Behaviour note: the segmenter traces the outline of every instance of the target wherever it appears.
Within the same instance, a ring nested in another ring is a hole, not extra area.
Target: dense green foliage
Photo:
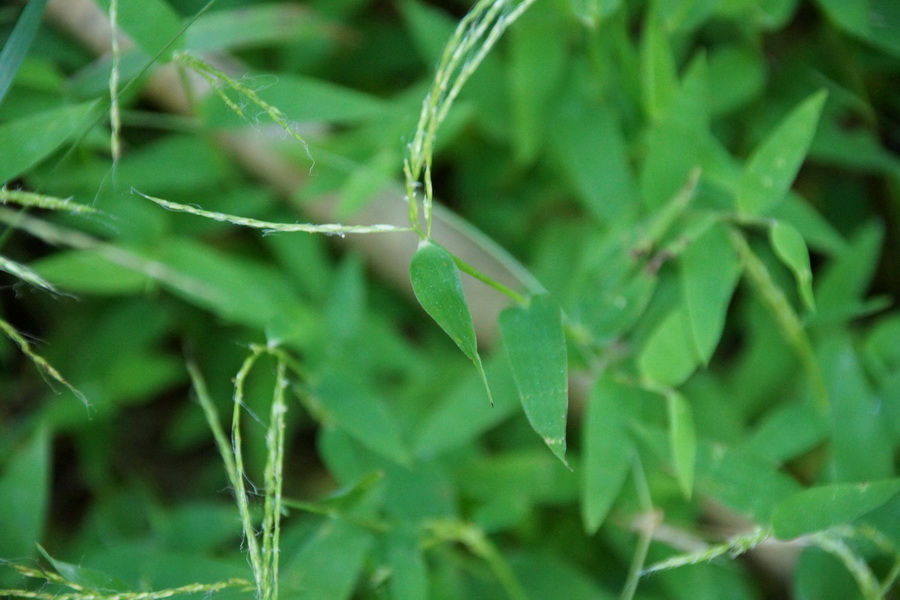
[[[161,597],[356,598],[894,598],[900,566],[900,318],[894,305],[900,282],[900,6],[894,0],[394,0],[316,0],[274,3],[251,0],[102,0],[97,3],[128,34],[99,59],[85,46],[89,21],[70,20],[50,1],[0,7],[0,271],[0,559],[0,595],[44,598]]]

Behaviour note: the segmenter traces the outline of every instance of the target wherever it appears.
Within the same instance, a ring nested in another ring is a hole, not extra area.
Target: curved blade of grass
[[[565,464],[566,438],[566,423],[568,404],[567,352],[560,307],[549,295],[539,295],[533,297],[527,307],[516,306],[505,310],[500,316],[500,327],[504,343],[523,408],[533,428],[543,439],[553,453]]]
[[[322,233],[328,235],[342,235],[350,233],[375,233],[412,231],[411,229],[382,224],[359,226],[347,226],[338,224],[282,223],[265,221],[201,209],[188,205],[178,203],[146,195],[134,189],[133,192],[171,211],[188,213],[222,222],[227,222],[237,225],[263,230],[267,233],[280,232],[295,232]]]
[[[421,242],[410,263],[410,278],[416,298],[425,310],[474,364],[482,378],[492,405],[493,401],[478,350],[474,326],[464,294],[459,270],[452,254],[437,244],[426,240]]]
[[[30,0],[26,5],[5,45],[0,53],[0,104],[1,104],[14,78],[30,47],[40,23],[48,0]]]

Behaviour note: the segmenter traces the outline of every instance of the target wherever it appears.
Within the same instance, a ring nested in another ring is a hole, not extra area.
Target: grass
[[[890,152],[890,78],[900,57],[889,41],[830,2],[781,2],[748,12],[737,3],[568,3],[480,0],[458,21],[430,3],[398,2],[393,23],[372,3],[309,3],[310,15],[328,25],[296,40],[241,30],[239,53],[252,72],[272,72],[272,89],[255,89],[193,48],[183,34],[196,22],[215,38],[217,27],[265,17],[253,1],[237,2],[244,10],[147,0],[143,19],[126,0],[110,0],[107,12],[137,43],[112,38],[111,59],[98,78],[87,59],[29,45],[31,35],[62,37],[38,28],[31,2],[0,56],[0,82],[10,89],[0,114],[0,141],[29,134],[34,143],[0,159],[4,270],[35,302],[5,301],[1,330],[11,343],[2,360],[35,365],[1,385],[6,397],[35,400],[1,415],[11,428],[0,440],[0,494],[11,499],[8,515],[0,518],[0,557],[36,557],[45,568],[8,561],[0,593],[14,597],[149,600],[197,593],[262,598],[553,598],[564,588],[570,597],[758,597],[771,584],[733,559],[787,542],[793,556],[784,595],[889,598],[900,574],[897,529],[897,314],[877,294],[896,296],[891,273],[897,162]],[[286,163],[315,166],[289,199],[242,175],[215,144],[221,129],[214,102],[252,126],[264,115],[285,135],[259,156],[277,156],[262,178]],[[137,96],[157,62],[201,77],[214,93],[197,106],[197,126],[174,132],[134,126]],[[378,196],[386,184],[372,175],[371,156],[393,163],[403,182],[387,201],[407,225],[297,222],[296,210],[326,198]],[[49,475],[61,460],[88,493],[68,530],[57,517],[26,511],[60,496]],[[378,281],[340,241],[346,236],[371,262],[401,274],[420,306]],[[444,246],[438,196],[482,230]],[[492,334],[470,283],[506,304]],[[71,396],[34,392],[35,371],[92,406],[73,414]],[[410,263],[369,244],[383,237],[409,244]],[[109,94],[108,126],[96,131],[90,100]],[[167,480],[133,458],[138,447],[152,447]],[[487,274],[484,256],[502,264],[514,283]],[[823,35],[842,51],[809,53]],[[237,508],[208,500],[216,490],[232,496]],[[46,340],[39,355],[26,331],[31,326]],[[322,122],[307,129],[296,115],[311,114]],[[75,566],[53,556],[83,556]]]

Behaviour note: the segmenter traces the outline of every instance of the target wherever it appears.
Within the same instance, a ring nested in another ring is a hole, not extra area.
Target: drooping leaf
[[[754,215],[765,215],[781,203],[790,188],[810,146],[826,97],[825,92],[817,92],[805,100],[780,121],[776,127],[756,149],[747,161],[738,189],[737,206],[744,213]]]
[[[560,308],[549,295],[543,294],[532,297],[527,307],[516,306],[505,310],[500,317],[500,326],[505,348],[524,410],[533,428],[544,440],[554,454],[565,463],[566,441],[565,437],[568,402],[567,352]]]
[[[793,272],[797,283],[798,292],[805,306],[811,311],[815,308],[812,285],[812,274],[809,257],[809,253],[803,237],[797,229],[791,225],[780,221],[775,221],[770,228],[770,241],[775,252],[778,256]]]
[[[781,539],[790,539],[850,522],[879,507],[900,492],[900,479],[896,478],[863,483],[849,483],[818,486],[795,493],[781,501],[775,507],[772,518],[775,535]]]
[[[637,390],[613,379],[608,375],[604,375],[597,381],[590,397],[583,429],[584,461],[582,468],[582,487],[581,508],[583,525],[588,533],[594,533],[603,522],[620,492],[632,462],[634,444],[628,432],[628,418],[631,413],[629,409],[634,402]]]
[[[420,304],[425,310],[474,364],[481,375],[490,398],[490,392],[477,346],[476,335],[471,315],[464,294],[459,271],[451,254],[439,245],[429,241],[423,241],[419,246],[410,263],[410,278],[415,295]]]

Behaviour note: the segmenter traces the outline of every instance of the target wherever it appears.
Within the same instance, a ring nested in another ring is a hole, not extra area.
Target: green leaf
[[[704,494],[712,497],[757,522],[769,522],[775,506],[782,500],[801,488],[796,481],[782,471],[780,465],[765,459],[749,451],[701,441],[698,445],[697,468],[697,488]]]
[[[500,317],[500,326],[504,344],[522,404],[525,412],[533,428],[544,440],[554,454],[565,464],[566,435],[566,419],[568,407],[567,349],[562,324],[561,309],[549,295],[532,296],[528,307],[515,306],[504,310]]]
[[[420,304],[425,310],[474,364],[479,372],[490,397],[490,391],[477,347],[476,336],[472,319],[464,294],[459,271],[452,256],[448,251],[434,243],[426,240],[421,242],[411,261],[410,268],[410,278],[415,295]]]
[[[821,90],[809,97],[786,116],[757,148],[747,161],[738,189],[737,206],[741,212],[753,215],[766,215],[783,201],[785,196],[789,190],[810,146],[827,94]]]
[[[682,395],[676,392],[666,394],[666,403],[669,422],[669,430],[670,444],[677,481],[682,492],[687,499],[692,496],[697,449],[697,443],[692,413],[689,403]]]
[[[535,160],[543,147],[546,125],[546,114],[567,66],[567,44],[565,23],[558,9],[543,3],[539,3],[522,16],[510,32],[508,72],[513,125],[511,129],[517,158],[520,162],[528,164]]]
[[[728,307],[740,274],[740,261],[730,241],[727,229],[723,226],[715,226],[710,228],[688,246],[682,253],[679,261],[682,295],[695,352],[704,364],[708,363],[723,331]]]
[[[766,72],[764,60],[760,53],[737,45],[723,47],[712,52],[709,57],[709,87],[715,92],[710,95],[710,114],[718,117],[732,112],[745,105],[763,91]]]
[[[421,600],[428,597],[428,572],[427,565],[417,539],[413,536],[404,532],[395,532],[387,537],[387,557],[391,570],[389,585],[391,597],[397,600]]]
[[[8,459],[0,479],[0,496],[3,500],[3,509],[0,513],[0,557],[19,558],[31,556],[36,552],[36,545],[41,539],[44,530],[48,495],[50,472],[50,438],[46,429],[42,428],[34,433],[31,438]]]
[[[870,0],[866,2],[848,2],[844,0],[817,0],[818,4],[822,7],[830,19],[843,29],[851,34],[876,45],[889,52],[896,58],[900,56],[900,41],[897,34],[900,29],[900,6],[893,0]]]
[[[56,571],[60,575],[70,582],[87,589],[127,591],[127,585],[104,573],[81,566],[68,563],[54,558],[42,547],[38,546],[40,553],[44,558]]]
[[[281,568],[281,597],[302,600],[345,600],[351,598],[356,583],[362,573],[364,561],[372,544],[372,534],[364,529],[343,520],[329,519],[320,526],[298,554],[283,560]]]
[[[643,377],[654,384],[673,387],[681,384],[693,373],[701,360],[694,349],[694,342],[687,310],[681,305],[670,313],[659,325],[648,339],[638,358],[639,369]]]
[[[278,4],[246,5],[239,8],[205,13],[193,22],[186,33],[186,48],[193,51],[204,52],[217,51],[266,45],[278,42],[292,42],[312,39],[317,40],[328,37],[336,32],[336,28],[330,27],[314,12],[302,6],[285,3]]]
[[[632,463],[634,444],[628,432],[629,406],[635,403],[636,389],[616,381],[606,374],[597,381],[591,394],[583,427],[584,460],[582,471],[581,515],[586,532],[592,534],[600,527],[620,492]]]
[[[900,478],[863,483],[838,484],[815,487],[798,492],[786,498],[777,504],[773,512],[772,521],[775,535],[781,539],[786,540],[848,523],[878,508],[900,492]]]
[[[821,367],[831,405],[830,423],[831,433],[830,463],[828,471],[833,480],[845,482],[882,479],[894,474],[893,459],[896,443],[891,437],[889,422],[884,416],[881,406],[884,402],[873,389],[848,332],[844,331],[833,335],[821,341],[818,349]]]
[[[562,102],[553,126],[553,134],[549,140],[557,161],[563,171],[571,180],[579,199],[587,211],[602,222],[614,222],[633,212],[638,194],[633,168],[630,162],[628,147],[615,113],[609,104],[595,102],[586,98],[576,97]]]
[[[57,252],[32,264],[31,267],[49,281],[64,290],[78,293],[101,294],[132,294],[147,290],[153,280],[147,275],[111,262],[95,251],[85,250],[70,250]]]
[[[804,238],[796,228],[789,224],[779,221],[774,221],[770,229],[770,241],[775,252],[778,256],[793,272],[797,283],[798,292],[806,307],[810,310],[814,310],[815,306],[812,285],[812,273],[810,265],[809,254]]]
[[[6,182],[20,175],[46,157],[87,125],[95,102],[88,102],[81,104],[53,109],[0,125],[0,148],[10,149],[15,148],[14,152],[8,151],[0,152],[0,183]]]
[[[39,26],[48,0],[32,0],[27,3],[0,53],[0,105],[5,97],[12,83],[19,68],[27,54]]]
[[[404,464],[409,462],[409,455],[401,438],[397,422],[386,406],[365,387],[363,383],[347,372],[333,370],[326,373],[313,390],[313,412],[318,414],[319,418],[345,431],[355,439],[368,448],[388,458]]]
[[[644,204],[649,210],[656,210],[678,194],[694,169],[706,162],[711,140],[708,112],[707,70],[705,61],[701,56],[691,64],[680,86],[662,114],[650,128],[646,136],[646,155],[640,175],[640,187]]]
[[[659,119],[667,110],[678,90],[678,79],[675,61],[669,41],[669,36],[664,29],[661,19],[656,18],[656,10],[650,10],[647,14],[647,20],[641,46],[642,98],[645,112],[651,120]]]
[[[463,378],[457,387],[450,390],[447,395],[422,422],[418,429],[414,449],[418,456],[431,457],[473,442],[478,436],[518,412],[521,403],[506,358],[498,353],[487,360],[485,369],[494,400],[494,406],[489,406],[484,384],[473,373],[471,378]]]

